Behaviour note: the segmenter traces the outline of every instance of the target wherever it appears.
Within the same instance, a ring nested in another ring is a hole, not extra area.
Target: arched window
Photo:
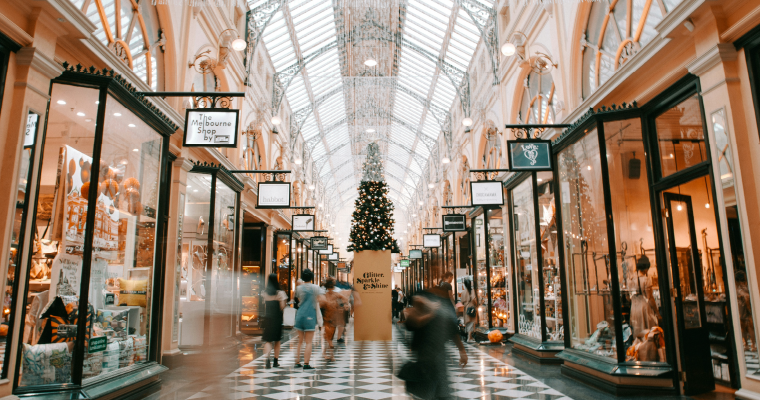
[[[164,45],[165,39],[158,27],[158,21],[154,6],[149,1],[125,0],[70,0],[98,27],[94,34],[102,42],[123,62],[128,66],[146,83],[154,90],[160,89],[159,81],[164,82],[159,77],[163,72],[163,58],[160,54],[162,49],[156,48]]]
[[[582,94],[585,99],[610,78],[619,67],[623,65],[636,54],[657,35],[655,27],[681,0],[614,0],[593,2],[584,38],[581,39],[583,55],[583,89]]]
[[[555,119],[554,104],[555,86],[551,74],[540,74],[532,72],[525,78],[524,89],[518,119],[520,123],[529,124],[553,124]]]

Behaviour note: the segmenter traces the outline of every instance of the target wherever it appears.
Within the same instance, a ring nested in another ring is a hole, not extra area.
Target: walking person
[[[325,281],[325,286],[326,292],[319,300],[320,306],[324,311],[324,337],[327,346],[323,350],[323,356],[326,360],[330,360],[334,361],[334,347],[333,340],[335,336],[336,330],[340,329],[344,327],[344,314],[347,304],[347,300],[344,296],[343,292],[339,292],[335,287],[335,279],[329,276]]]
[[[464,321],[467,334],[467,340],[468,342],[472,340],[472,335],[475,323],[477,319],[477,305],[478,301],[477,296],[472,288],[472,281],[468,278],[464,278],[463,282],[465,289],[461,295],[461,301],[464,311]]]
[[[395,288],[395,289],[391,291],[392,301],[392,318],[396,318],[398,317],[397,312],[398,314],[398,287]]]
[[[320,311],[319,309],[318,300],[320,289],[313,283],[314,275],[310,269],[306,269],[301,273],[301,277],[304,283],[297,287],[296,292],[296,297],[299,301],[299,308],[296,314],[294,329],[296,329],[298,336],[298,341],[295,367],[299,368],[303,367],[304,370],[313,370],[309,363],[311,357],[313,336],[317,325],[317,315]],[[304,360],[304,364],[301,364],[301,346],[305,341]]]
[[[455,312],[444,292],[436,289],[429,291],[424,291],[412,298],[413,306],[407,316],[406,326],[413,334],[411,349],[416,355],[417,361],[405,364],[397,375],[406,382],[407,392],[424,399],[448,399],[452,398],[447,369],[448,356],[445,346],[448,341],[453,340],[459,351],[459,364],[462,368],[467,365],[468,359],[464,346],[458,334]],[[435,291],[442,292],[436,295]]]
[[[405,311],[406,300],[403,291],[398,287],[397,286],[398,297],[397,302],[398,300],[399,314],[399,323],[403,323],[405,320]]]
[[[454,276],[453,272],[448,271],[444,273],[442,280],[439,285],[442,290],[446,292],[446,294],[452,303],[452,305],[456,303],[453,296],[453,288],[452,284]]]
[[[270,363],[269,354],[274,348],[274,359],[271,365],[276,368],[279,367],[278,361],[282,336],[283,313],[287,300],[287,295],[284,291],[280,290],[277,274],[269,274],[266,288],[262,297],[265,303],[264,332],[261,340],[265,342],[264,353],[266,356],[266,368],[270,369]]]

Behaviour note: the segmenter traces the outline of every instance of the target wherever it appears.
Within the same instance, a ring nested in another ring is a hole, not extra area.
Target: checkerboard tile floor
[[[335,361],[326,361],[322,355],[324,341],[315,335],[311,364],[316,370],[308,371],[294,368],[297,339],[283,343],[280,356],[280,368],[265,369],[265,357],[260,357],[236,370],[218,382],[193,395],[189,399],[304,399],[411,399],[405,392],[404,383],[394,375],[411,355],[404,344],[405,332],[395,328],[393,341],[375,342],[354,342],[352,329],[348,328],[346,344],[335,346]],[[570,400],[566,396],[519,370],[467,344],[468,365],[461,369],[457,364],[459,351],[451,344],[446,350],[450,357],[449,371],[452,397],[463,399],[511,399]]]

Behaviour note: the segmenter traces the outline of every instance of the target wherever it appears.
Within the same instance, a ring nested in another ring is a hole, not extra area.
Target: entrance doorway
[[[674,323],[679,368],[683,393],[689,395],[697,394],[715,390],[717,384],[731,387],[731,379],[736,361],[736,353],[733,348],[727,289],[724,273],[721,239],[715,217],[712,186],[708,174],[661,191],[663,240],[671,290],[670,300]]]

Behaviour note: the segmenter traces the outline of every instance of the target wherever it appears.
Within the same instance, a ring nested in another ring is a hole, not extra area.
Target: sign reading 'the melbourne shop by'
[[[475,181],[471,183],[471,206],[502,206],[504,202],[503,199],[503,191],[502,182],[496,181]]]
[[[186,113],[184,133],[185,132],[183,147],[237,147],[237,136],[239,117],[239,110],[235,110],[223,108],[209,108],[207,109],[188,109]]]
[[[286,208],[290,207],[290,190],[291,186],[289,182],[262,182],[258,184],[258,189],[257,208]]]
[[[551,142],[546,140],[522,139],[517,140],[512,140],[508,142],[508,153],[509,169],[515,171],[552,171]]]

